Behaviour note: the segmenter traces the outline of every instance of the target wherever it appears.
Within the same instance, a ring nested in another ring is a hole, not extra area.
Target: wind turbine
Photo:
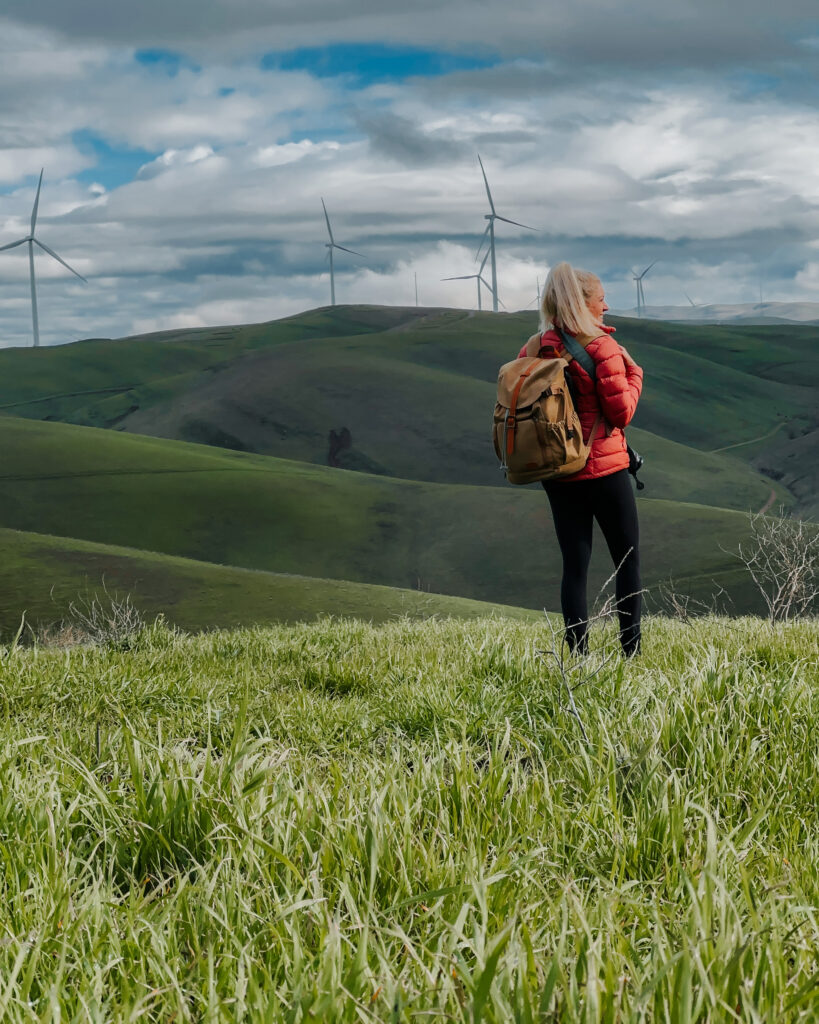
[[[498,220],[533,231],[538,230],[531,227],[497,215],[483,164],[479,154],[478,155],[479,163],[482,171],[491,212],[485,215],[488,224],[480,243],[476,256],[476,261],[488,235],[489,241],[489,252],[491,259],[493,310],[498,312],[498,297],[496,263],[494,221]]]
[[[359,253],[341,246],[335,243],[325,203],[322,197],[321,201],[324,211],[330,242],[325,244],[329,254],[331,290],[331,305],[335,307],[335,292],[334,273],[333,248],[366,258]]]
[[[633,271],[633,279],[636,283],[637,291],[637,315],[641,317],[645,306],[645,299],[643,285],[643,279],[651,268],[658,262],[655,260],[638,275]]]
[[[489,255],[489,250],[486,251],[478,273],[470,275],[463,275],[441,279],[443,281],[476,279],[477,289],[478,310],[482,311],[481,294],[481,282],[494,297],[492,289],[482,275]]]
[[[537,304],[538,308],[540,307],[541,297],[540,283],[539,278],[536,278],[536,282],[537,288],[536,298],[529,302],[525,308],[528,310],[533,304]]]
[[[28,243],[32,308],[33,338],[34,347],[39,347],[39,328],[34,260],[34,244],[38,246],[60,263],[81,280],[87,283],[87,279],[76,271],[55,252],[35,237],[35,231],[43,174],[42,168],[39,181],[31,218],[31,231],[29,236],[0,247],[0,251],[8,250],[24,244]]]

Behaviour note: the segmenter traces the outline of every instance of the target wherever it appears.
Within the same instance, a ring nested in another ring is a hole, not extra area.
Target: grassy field
[[[560,559],[545,497],[539,487],[524,489],[420,483],[103,430],[5,417],[0,418],[4,496],[0,514],[0,527],[133,548],[222,565],[426,591],[536,609],[559,607]],[[715,580],[728,589],[737,612],[759,608],[749,576],[730,553],[749,528],[744,513],[698,505],[640,498],[644,584],[652,588],[670,576],[701,598],[716,590]],[[604,545],[598,542],[591,579],[595,591],[612,569]]]
[[[819,1015],[819,853],[815,823],[819,787],[814,737],[819,723],[819,628],[815,620],[772,631],[759,620],[648,621],[644,655],[636,661],[606,660],[612,634],[599,630],[590,659],[560,666],[547,620],[531,624],[501,620],[396,622],[377,628],[348,620],[186,637],[155,626],[106,648],[0,649],[0,754],[3,760],[0,962],[0,1019],[16,1022],[97,1021],[341,1021],[572,1022],[815,1021]]]
[[[305,622],[329,615],[346,615],[378,623],[402,617],[454,616],[468,618],[497,614],[532,621],[538,612],[407,589],[238,568],[132,549],[0,528],[0,562],[3,567],[3,585],[0,591],[0,639],[13,637],[24,616],[27,628],[37,633],[71,619],[71,605],[85,607],[96,598],[111,613],[111,602],[128,598],[140,615],[151,620],[162,614],[170,624],[193,631],[264,624]]]

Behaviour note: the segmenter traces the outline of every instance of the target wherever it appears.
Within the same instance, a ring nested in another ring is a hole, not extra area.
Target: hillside
[[[503,483],[489,444],[487,425],[498,364],[511,357],[534,326],[535,316],[376,307],[335,307],[264,325],[183,332],[115,342],[85,342],[50,351],[0,353],[0,405],[15,415],[67,421],[218,446],[409,479],[497,486]],[[648,382],[634,425],[636,446],[652,454],[645,473],[654,497],[741,509],[762,506],[772,486],[749,461],[766,447],[748,444],[763,435],[801,436],[811,424],[815,406],[811,375],[819,363],[808,359],[819,334],[816,328],[773,329],[737,330],[628,321],[619,324],[620,335],[646,369]],[[798,385],[781,369],[797,359],[807,364]],[[330,453],[330,432],[340,437],[346,427],[351,444]],[[707,458],[712,449],[736,445],[728,454]],[[788,501],[783,488],[776,499]]]
[[[265,324],[178,331],[122,340],[91,340],[53,349],[0,351],[0,475],[5,485],[0,527],[131,549],[131,579],[138,580],[136,552],[221,567],[222,577],[207,576],[214,599],[193,601],[186,583],[177,602],[172,577],[182,569],[153,566],[149,574],[169,608],[184,624],[268,621],[275,601],[283,618],[326,608],[312,596],[270,598],[272,580],[247,586],[247,599],[234,602],[238,619],[218,613],[222,594],[230,593],[229,568],[399,588],[535,609],[558,607],[560,559],[541,488],[511,488],[503,481],[487,434],[497,369],[536,325],[534,315],[391,307],[334,307]],[[744,513],[782,503],[807,516],[816,510],[819,457],[815,394],[819,376],[819,328],[713,326],[619,321],[618,335],[645,368],[647,385],[628,438],[646,458],[641,497],[642,561],[649,606],[663,580],[706,601],[722,586],[732,611],[760,610],[759,599],[732,552],[749,527]],[[17,604],[39,607],[45,573],[21,568],[12,575],[6,614],[14,619]],[[593,592],[612,571],[599,537],[590,575]],[[373,603],[348,589],[331,610],[359,614]],[[108,560],[115,574],[122,566],[110,552],[93,560],[95,571]],[[403,598],[381,594],[385,609]]]
[[[454,616],[463,619],[493,615],[531,620],[539,617],[537,612],[405,589],[229,567],[126,548],[0,528],[0,553],[4,582],[0,597],[0,637],[6,640],[19,628],[22,615],[33,630],[73,619],[71,604],[86,612],[95,598],[110,612],[112,603],[128,598],[147,623],[162,614],[169,623],[190,631],[264,624],[306,622],[326,615],[344,615],[379,623],[400,617]]]
[[[540,488],[507,488],[423,483],[350,472],[268,457],[78,426],[0,416],[5,501],[0,506],[0,526],[145,550],[231,566],[415,589],[537,609],[558,605],[560,561],[545,498]],[[644,580],[650,587],[671,576],[702,596],[712,591],[714,577],[726,586],[738,611],[759,607],[748,579],[730,553],[748,526],[743,513],[694,504],[640,499]],[[599,544],[593,564],[593,587],[610,574],[607,556]]]

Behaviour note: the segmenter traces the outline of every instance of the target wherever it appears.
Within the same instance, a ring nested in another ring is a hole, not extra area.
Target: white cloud
[[[258,167],[267,168],[290,164],[301,160],[307,156],[321,156],[330,157],[339,151],[341,144],[335,141],[328,141],[321,143],[316,143],[308,139],[304,139],[299,142],[265,146],[258,149],[252,159]]]
[[[682,302],[680,280],[692,282],[698,301],[738,301],[755,286],[761,264],[781,299],[812,297],[819,232],[819,115],[812,105],[772,86],[750,96],[723,76],[629,73],[592,64],[589,76],[555,74],[554,61],[532,59],[429,81],[387,82],[356,91],[305,72],[262,71],[256,60],[218,54],[213,40],[200,48],[201,69],[183,66],[172,76],[139,65],[123,40],[111,45],[16,25],[0,38],[0,78],[5,110],[0,132],[0,182],[17,187],[0,194],[0,244],[26,235],[39,166],[47,167],[38,228],[44,241],[92,280],[88,290],[71,282],[62,268],[43,257],[43,335],[51,341],[92,334],[123,335],[151,325],[269,318],[328,302],[329,285],[322,273],[326,232],[319,197],[325,196],[338,243],[365,253],[367,263],[337,261],[339,301],[414,303],[414,274],[418,274],[422,303],[474,305],[474,282],[443,284],[438,279],[471,268],[488,207],[475,152],[482,154],[499,214],[539,228],[538,235],[501,222],[496,226],[501,297],[512,308],[530,304],[548,261],[567,257],[606,275],[613,306],[633,304],[630,266],[662,260],[646,286],[652,302]],[[0,254],[0,337],[27,339],[27,262],[22,249]],[[104,152],[99,167],[76,133],[92,133],[109,145],[145,149],[153,158],[134,163],[130,182],[108,181]],[[330,35],[331,7],[310,3],[281,30],[284,40],[313,12]],[[402,19],[372,10],[369,31],[388,39]],[[554,13],[555,33],[570,36],[580,22],[570,10]],[[500,7],[474,9],[474,24],[500,25]],[[451,4],[436,23],[445,41],[459,7]],[[357,14],[334,22],[338,36],[354,34]],[[264,13],[252,2],[236,14],[237,26]],[[203,22],[214,33],[214,7],[205,4]],[[604,4],[583,7],[606,19]],[[516,3],[517,15],[536,10]],[[418,19],[417,3],[406,16]]]

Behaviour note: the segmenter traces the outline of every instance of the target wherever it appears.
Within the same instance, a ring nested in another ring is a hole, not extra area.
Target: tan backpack
[[[562,357],[541,358],[534,353],[540,350],[539,336],[534,336],[527,346],[527,355],[505,364],[499,370],[496,403],[493,422],[493,438],[495,450],[507,479],[511,484],[527,484],[537,481],[561,478],[579,472],[586,464],[592,442],[602,417],[596,417],[588,442],[584,442],[581,424],[567,381],[569,359]]]

